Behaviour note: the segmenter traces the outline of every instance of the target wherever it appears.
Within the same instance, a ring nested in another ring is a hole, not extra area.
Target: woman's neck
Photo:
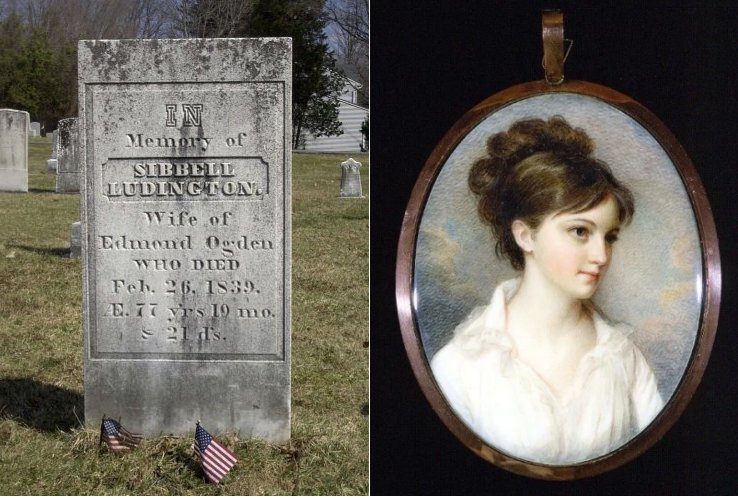
[[[567,295],[541,276],[526,270],[516,293],[512,296],[507,304],[506,323],[506,331],[512,340],[515,353],[519,360],[529,366],[552,390],[559,399],[564,399],[567,391],[573,384],[579,364],[586,353],[596,346],[596,332],[592,318],[581,300]]]
[[[539,339],[553,341],[560,337],[569,333],[573,333],[582,326],[582,320],[590,320],[582,301],[567,295],[560,289],[554,286],[539,273],[532,269],[527,269],[522,276],[520,286],[508,303],[508,320],[512,319],[516,331],[524,331],[530,335],[537,335]]]

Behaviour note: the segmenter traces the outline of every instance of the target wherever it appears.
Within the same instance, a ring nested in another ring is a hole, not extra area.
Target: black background
[[[736,280],[738,203],[734,193],[738,180],[738,2],[638,3],[633,5],[597,2],[515,2],[467,0],[413,1],[371,0],[371,494],[738,494],[738,326]],[[403,347],[395,305],[395,258],[402,218],[415,179],[437,142],[467,110],[487,97],[515,84],[542,79],[541,8],[562,8],[565,18],[565,36],[575,41],[565,67],[566,79],[596,82],[632,97],[659,117],[682,144],[698,170],[711,203],[720,241],[723,282],[721,313],[712,356],[696,395],[672,429],[643,455],[628,464],[600,476],[566,482],[549,482],[518,476],[498,468],[474,455],[445,428],[422,394],[413,375]]]

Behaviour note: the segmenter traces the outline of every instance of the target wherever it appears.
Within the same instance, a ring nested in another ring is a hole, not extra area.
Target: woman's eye
[[[574,227],[569,231],[577,238],[583,239],[587,237],[589,233],[589,230],[585,227]]]
[[[608,234],[605,239],[607,243],[611,245],[615,243],[618,239],[618,234],[616,233],[612,234]]]

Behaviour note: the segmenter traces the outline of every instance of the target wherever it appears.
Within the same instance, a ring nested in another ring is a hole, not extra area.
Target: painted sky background
[[[611,320],[631,324],[636,329],[633,339],[647,358],[656,375],[662,396],[667,401],[674,392],[686,369],[698,330],[701,307],[702,266],[698,230],[687,193],[676,169],[663,148],[645,128],[625,113],[595,98],[576,94],[558,93],[536,96],[509,105],[488,116],[460,142],[438,175],[422,215],[416,249],[415,274],[415,300],[420,333],[429,360],[450,337],[454,329],[474,307],[488,304],[496,284],[517,274],[508,263],[495,257],[492,233],[478,218],[475,199],[467,187],[467,174],[474,161],[485,155],[485,141],[491,134],[508,129],[513,122],[523,119],[562,116],[573,126],[583,128],[595,142],[595,156],[609,164],[617,178],[634,193],[636,211],[633,222],[620,233],[610,268],[593,300]]]

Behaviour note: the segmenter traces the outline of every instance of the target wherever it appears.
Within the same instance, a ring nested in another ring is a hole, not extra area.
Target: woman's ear
[[[517,244],[524,253],[531,252],[533,248],[533,229],[529,227],[526,223],[521,220],[517,219],[512,222],[511,229],[513,235]]]

